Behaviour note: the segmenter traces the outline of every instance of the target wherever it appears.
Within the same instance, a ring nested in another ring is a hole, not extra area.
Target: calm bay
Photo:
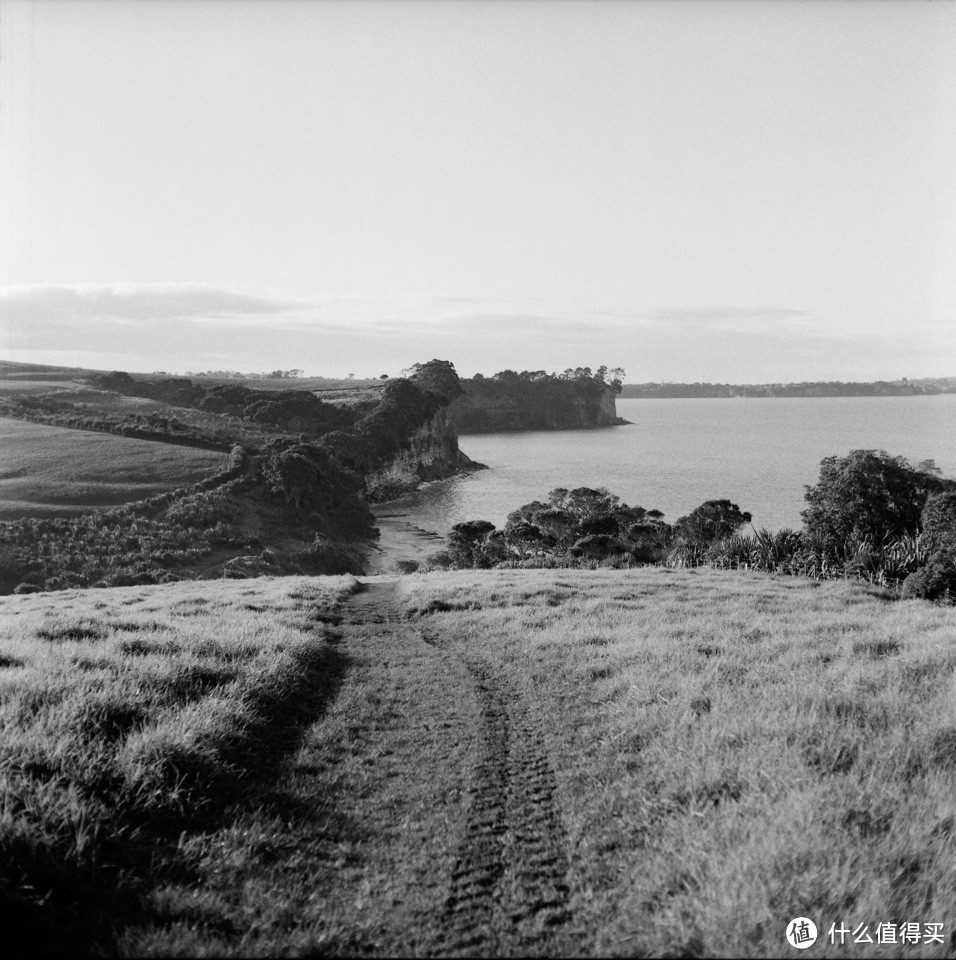
[[[460,439],[461,450],[491,469],[430,484],[375,511],[382,516],[401,517],[418,528],[445,535],[454,523],[481,518],[502,526],[509,512],[533,499],[544,500],[553,487],[603,486],[629,504],[660,509],[671,523],[707,499],[730,499],[752,515],[755,527],[799,528],[805,485],[816,482],[821,458],[860,448],[880,449],[907,457],[913,463],[932,458],[947,476],[956,476],[956,395],[901,397],[617,400],[618,414],[632,422],[628,425],[588,430],[544,431],[467,435]]]

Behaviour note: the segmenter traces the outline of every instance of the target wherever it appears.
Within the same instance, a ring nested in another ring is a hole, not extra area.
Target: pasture
[[[16,955],[86,955],[93,942],[108,942],[113,928],[143,918],[143,895],[163,882],[190,874],[179,845],[188,835],[216,822],[227,805],[241,803],[251,787],[269,778],[302,717],[335,674],[335,655],[327,640],[326,622],[342,598],[358,587],[352,578],[295,578],[149,588],[124,588],[5,599],[0,608],[0,916]]]
[[[4,796],[0,862],[14,863],[0,890],[14,917],[45,910],[48,944],[84,943],[107,955],[596,956],[793,956],[784,931],[792,917],[809,916],[820,930],[814,956],[950,956],[956,894],[956,609],[898,600],[864,584],[728,572],[646,568],[631,570],[462,571],[386,577],[266,579],[9,597],[0,601]],[[943,942],[878,943],[879,924],[943,924]],[[828,943],[830,924],[869,928],[870,945]]]
[[[24,517],[73,516],[95,509],[134,501],[194,483],[215,472],[227,460],[223,454],[189,447],[126,438],[119,436],[43,425],[0,417],[0,521]]]

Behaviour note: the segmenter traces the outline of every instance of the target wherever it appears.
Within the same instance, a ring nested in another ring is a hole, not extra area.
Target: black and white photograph
[[[0,0],[0,949],[10,958],[302,957],[939,958],[956,956],[956,0]]]

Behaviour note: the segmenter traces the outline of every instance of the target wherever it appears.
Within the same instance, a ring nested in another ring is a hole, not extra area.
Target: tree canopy
[[[915,533],[919,529],[921,512],[930,494],[956,488],[956,483],[939,477],[926,462],[915,468],[902,456],[892,456],[883,450],[861,450],[853,450],[845,457],[828,457],[821,460],[819,480],[816,485],[806,487],[805,498],[809,506],[801,513],[808,531],[823,538],[841,541],[854,537],[868,537],[877,543],[889,536]]]

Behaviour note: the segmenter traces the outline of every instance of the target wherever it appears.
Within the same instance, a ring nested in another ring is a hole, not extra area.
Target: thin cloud
[[[637,308],[632,310],[606,311],[603,315],[623,319],[633,319],[643,321],[678,322],[683,321],[693,322],[754,321],[778,321],[811,320],[815,318],[806,311],[780,306],[764,306],[752,307],[716,306],[682,307]]]
[[[303,302],[263,298],[198,284],[169,283],[147,284],[114,283],[110,284],[54,285],[9,287],[0,290],[0,320],[54,325],[65,322],[102,321],[138,322],[180,319],[200,319],[236,316],[267,316],[301,310]]]

